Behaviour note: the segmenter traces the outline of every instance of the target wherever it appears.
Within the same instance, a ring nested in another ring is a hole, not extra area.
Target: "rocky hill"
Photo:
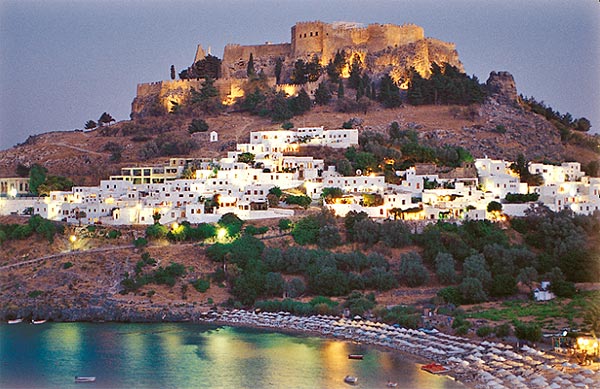
[[[324,126],[328,128],[340,128],[343,122],[355,117],[360,131],[386,132],[390,123],[396,121],[404,128],[416,129],[423,144],[435,146],[452,145],[465,147],[476,157],[484,157],[514,159],[520,152],[532,160],[546,160],[555,161],[574,160],[584,164],[599,159],[598,154],[584,148],[562,142],[559,130],[545,118],[529,111],[519,104],[515,83],[509,73],[493,73],[487,83],[492,95],[483,104],[473,107],[451,106],[405,106],[394,109],[386,109],[374,103],[366,113],[341,113],[336,111],[334,105],[315,107],[307,113],[292,119],[296,126]],[[168,143],[168,154],[177,155],[178,147],[184,152],[181,156],[202,157],[218,157],[235,148],[235,143],[247,141],[250,131],[281,128],[279,124],[273,124],[269,119],[237,112],[224,112],[205,118],[210,128],[219,134],[219,142],[209,143],[207,133],[188,134],[187,130],[192,118],[177,114],[122,122],[90,131],[74,131],[52,132],[30,137],[27,141],[8,150],[0,151],[0,176],[14,176],[18,164],[30,165],[36,163],[46,166],[51,174],[68,176],[78,185],[95,185],[112,174],[118,174],[121,166],[164,162],[170,156],[147,152]],[[120,158],[114,158],[112,151],[115,144],[121,147]]]

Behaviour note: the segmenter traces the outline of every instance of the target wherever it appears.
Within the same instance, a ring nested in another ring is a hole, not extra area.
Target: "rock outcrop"
[[[499,104],[513,105],[514,106],[518,105],[518,97],[516,85],[514,78],[509,72],[503,71],[498,72],[491,72],[486,84],[489,94],[489,98]]]

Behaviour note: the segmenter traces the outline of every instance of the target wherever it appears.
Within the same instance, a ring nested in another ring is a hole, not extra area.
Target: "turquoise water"
[[[296,336],[259,330],[230,327],[218,327],[187,323],[135,324],[50,323],[35,325],[22,323],[15,325],[0,325],[0,388],[267,388],[351,388],[342,381],[347,374],[359,377],[358,388],[385,388],[388,380],[396,381],[403,388],[463,388],[461,384],[442,376],[435,376],[420,370],[418,365],[404,359],[400,355],[353,343],[312,337]],[[73,378],[78,375],[98,377],[95,383],[75,384]],[[364,353],[364,360],[350,360],[346,357],[351,353]]]

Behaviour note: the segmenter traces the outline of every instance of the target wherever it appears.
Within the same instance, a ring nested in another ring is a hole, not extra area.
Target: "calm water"
[[[388,379],[397,381],[402,388],[463,388],[460,384],[447,377],[435,376],[420,370],[419,366],[391,353],[348,342],[290,335],[257,330],[228,327],[213,327],[196,324],[130,324],[50,323],[35,325],[21,323],[17,325],[0,325],[0,388],[207,388],[351,388],[342,381],[347,374],[358,376],[360,388],[385,388]],[[97,376],[96,383],[74,384],[75,375]],[[349,353],[364,353],[364,360],[360,361],[347,359]]]

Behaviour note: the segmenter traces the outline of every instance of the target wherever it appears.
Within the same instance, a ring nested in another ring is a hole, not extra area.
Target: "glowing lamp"
[[[78,238],[74,235],[70,235],[69,237],[69,241],[72,243],[74,243],[77,239]]]

